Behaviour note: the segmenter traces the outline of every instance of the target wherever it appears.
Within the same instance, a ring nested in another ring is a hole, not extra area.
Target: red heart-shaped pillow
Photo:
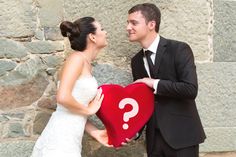
[[[100,118],[107,130],[109,141],[108,143],[116,147],[121,146],[121,143],[126,141],[125,139],[127,138],[131,139],[145,124],[149,119],[153,112],[154,108],[154,97],[153,90],[146,85],[142,83],[134,83],[124,87],[114,84],[109,84],[100,86],[102,89],[102,93],[104,94],[104,98],[101,107],[97,113],[97,116]]]

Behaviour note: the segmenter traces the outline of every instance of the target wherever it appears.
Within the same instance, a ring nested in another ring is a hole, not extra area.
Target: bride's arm
[[[88,120],[87,121],[87,122],[85,126],[85,128],[86,132],[94,138],[99,142],[105,146],[109,147],[113,147],[113,146],[108,144],[108,137],[107,132],[104,128],[104,130],[101,130],[99,129]]]
[[[101,90],[100,93],[99,91],[96,97],[97,99],[90,102],[90,103],[87,108],[85,105],[81,104],[77,101],[75,99],[72,95],[72,91],[75,83],[82,71],[84,67],[84,61],[80,54],[78,53],[72,53],[67,59],[63,67],[61,76],[59,88],[57,94],[57,102],[62,105],[69,109],[70,111],[75,113],[80,114],[87,116],[91,115],[97,112],[97,111],[100,107],[100,102],[103,97],[101,94]]]

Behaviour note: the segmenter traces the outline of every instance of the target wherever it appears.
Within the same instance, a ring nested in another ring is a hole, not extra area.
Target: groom
[[[133,77],[136,82],[142,82],[153,88],[155,96],[155,111],[147,124],[146,133],[147,149],[148,157],[198,157],[199,151],[199,143],[202,143],[206,137],[199,117],[195,102],[198,90],[196,68],[192,51],[187,43],[166,39],[159,35],[159,28],[161,16],[160,10],[153,4],[149,3],[135,5],[128,12],[127,29],[129,40],[132,42],[138,42],[143,48],[132,58],[131,63],[132,73]]]

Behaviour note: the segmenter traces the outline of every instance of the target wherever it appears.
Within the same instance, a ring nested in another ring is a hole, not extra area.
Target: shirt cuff
[[[158,82],[159,84],[160,79],[155,79],[153,84],[154,94],[158,93],[157,92]]]

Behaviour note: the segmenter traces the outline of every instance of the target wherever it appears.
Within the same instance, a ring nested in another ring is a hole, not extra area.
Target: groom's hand
[[[154,79],[146,77],[146,78],[139,79],[134,82],[135,83],[143,83],[147,85],[148,87],[153,88],[154,80]]]
[[[127,144],[129,143],[134,140],[135,140],[139,137],[139,133],[136,133],[136,135],[130,139],[128,138],[124,139],[127,141],[121,143],[121,147],[117,147],[116,149],[119,149],[123,146],[129,145]]]

